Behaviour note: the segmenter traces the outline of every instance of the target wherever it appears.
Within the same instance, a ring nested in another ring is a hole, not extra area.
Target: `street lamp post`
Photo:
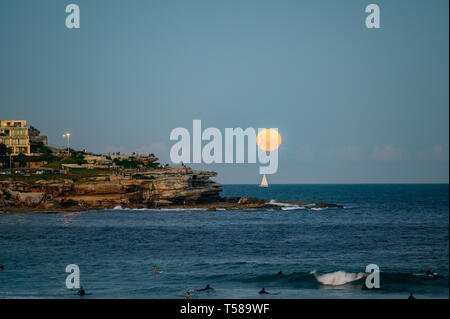
[[[67,138],[67,153],[70,154],[70,138],[71,134],[68,132],[62,135],[63,138]]]

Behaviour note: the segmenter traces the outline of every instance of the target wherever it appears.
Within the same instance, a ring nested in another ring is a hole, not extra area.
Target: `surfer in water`
[[[408,298],[408,300],[414,300],[415,298],[412,292],[411,292]]]
[[[278,273],[278,275],[283,275],[283,273],[281,269]]]
[[[259,294],[271,294],[264,289],[266,288],[262,288],[260,292],[259,290]]]
[[[439,277],[439,275],[432,270],[428,269],[426,273],[427,276],[432,277],[435,279]]]
[[[77,295],[84,296],[86,294],[84,289],[82,288],[84,287],[80,287],[79,291],[76,293]]]
[[[189,291],[187,291],[184,296],[188,299],[191,297],[191,293],[190,295]]]
[[[195,289],[193,290],[194,292],[207,291],[213,290],[213,288],[208,284],[204,287],[206,288],[200,289]]]
[[[154,268],[152,272],[154,274],[159,274],[159,271],[158,273],[157,269],[155,265]]]
[[[4,268],[3,264],[0,264],[0,270],[3,270]]]

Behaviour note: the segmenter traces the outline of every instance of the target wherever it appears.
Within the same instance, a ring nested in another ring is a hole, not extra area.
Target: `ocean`
[[[250,185],[224,185],[223,196],[248,196],[280,201],[320,201],[345,205],[344,208],[308,209],[301,207],[285,206],[282,210],[264,211],[257,210],[208,212],[204,210],[135,210],[119,209],[96,211],[40,213],[0,213],[0,264],[4,264],[4,270],[0,270],[0,298],[77,298],[75,289],[66,289],[66,266],[73,263],[79,266],[81,284],[88,294],[82,298],[182,298],[183,293],[209,285],[215,289],[209,292],[192,292],[192,298],[405,298],[412,292],[418,298],[449,298],[449,184],[429,185],[377,185],[271,185],[267,188]],[[380,287],[373,289],[366,288],[366,267],[375,263],[380,269]],[[427,268],[438,274],[435,278],[426,275]],[[259,295],[258,291],[264,287],[271,295]],[[155,265],[160,273],[151,274]]]

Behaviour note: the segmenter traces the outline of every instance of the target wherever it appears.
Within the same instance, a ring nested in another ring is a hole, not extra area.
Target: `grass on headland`
[[[82,181],[87,179],[90,177],[95,177],[100,176],[109,175],[113,173],[113,171],[108,169],[96,169],[76,168],[72,168],[68,170],[68,174],[45,174],[39,175],[35,174],[36,170],[32,170],[30,175],[11,174],[5,175],[0,175],[0,180],[6,180],[10,179],[29,183],[33,183],[39,180],[57,180],[70,179],[74,181]],[[16,170],[12,169],[11,171],[13,172]]]

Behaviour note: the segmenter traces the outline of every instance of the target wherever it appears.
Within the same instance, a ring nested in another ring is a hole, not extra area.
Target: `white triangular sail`
[[[267,183],[266,175],[264,174],[261,182],[260,187],[268,187],[268,181]]]

